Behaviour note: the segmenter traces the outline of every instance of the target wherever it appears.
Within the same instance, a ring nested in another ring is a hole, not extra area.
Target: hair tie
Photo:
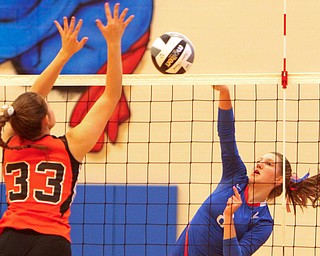
[[[13,113],[15,112],[13,106],[3,105],[1,108],[2,111],[7,111],[8,116],[10,117],[15,114]]]
[[[7,110],[8,115],[11,117],[11,116],[15,114],[13,113],[15,112],[13,107],[11,105]]]
[[[292,191],[296,191],[299,189],[296,187],[296,183],[297,184],[308,178],[310,174],[310,172],[309,172],[302,177],[303,178],[298,178],[298,176],[296,174],[292,175],[290,179],[291,183],[290,185],[289,183],[289,189]]]
[[[296,185],[304,180],[305,180],[309,177],[310,173],[310,170],[309,172],[302,177],[303,178],[298,178],[298,177],[295,173],[291,176],[289,185],[288,187],[290,191],[298,191],[299,189]],[[290,201],[289,197],[286,197],[286,209],[288,213],[291,212],[290,207]]]
[[[294,183],[299,183],[304,180],[308,178],[310,174],[310,172],[309,172],[302,177],[303,178],[298,178],[298,176],[296,174],[291,176],[290,181],[292,181]]]

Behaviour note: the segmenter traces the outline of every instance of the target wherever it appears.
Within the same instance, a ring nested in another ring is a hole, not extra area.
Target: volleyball
[[[151,47],[151,55],[152,61],[154,65],[161,73],[166,74],[182,74],[188,71],[191,67],[194,61],[194,48],[192,43],[185,35],[175,32],[168,32],[155,39]]]

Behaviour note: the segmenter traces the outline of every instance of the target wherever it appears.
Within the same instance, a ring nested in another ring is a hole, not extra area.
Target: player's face
[[[249,177],[249,183],[270,184],[268,185],[273,184],[273,185],[277,184],[281,184],[282,181],[281,176],[281,171],[279,159],[277,156],[272,153],[268,153],[260,157],[259,157],[255,164],[255,165],[254,169],[252,173]]]

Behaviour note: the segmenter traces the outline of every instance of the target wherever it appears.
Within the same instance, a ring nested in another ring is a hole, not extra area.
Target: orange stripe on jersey
[[[28,148],[17,151],[5,149],[3,156],[3,175],[6,185],[6,196],[8,204],[8,208],[0,221],[0,230],[6,227],[18,229],[31,229],[41,233],[63,236],[70,241],[70,227],[69,222],[70,210],[70,206],[72,199],[80,165],[72,156],[68,148],[65,137],[59,138],[48,135],[36,141],[23,141],[16,135],[8,142],[9,146],[16,146],[30,144],[35,144],[45,146],[47,150],[42,150],[34,148]]]

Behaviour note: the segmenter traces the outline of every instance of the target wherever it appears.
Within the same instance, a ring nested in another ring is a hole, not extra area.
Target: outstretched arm
[[[225,179],[229,178],[232,179],[232,176],[236,174],[242,173],[245,175],[247,174],[244,172],[245,168],[239,156],[235,136],[235,125],[233,109],[232,103],[229,90],[226,85],[216,85],[212,87],[219,92],[219,96],[218,123],[218,133],[220,141],[221,151],[222,158],[224,166],[223,178]],[[229,168],[231,163],[234,168]]]
[[[46,97],[51,90],[56,80],[62,69],[71,57],[83,47],[88,39],[87,37],[82,38],[79,43],[77,38],[82,25],[82,19],[75,26],[75,17],[71,18],[70,25],[66,17],[64,17],[64,22],[63,29],[57,21],[54,22],[59,32],[61,37],[61,41],[62,45],[60,50],[56,56],[53,60],[48,66],[37,78],[32,86],[31,85],[30,91],[34,92]],[[10,125],[7,124],[4,129],[3,136],[3,140],[6,141],[15,134],[14,133]]]
[[[51,63],[47,67],[38,77],[32,86],[31,91],[35,92],[45,97],[46,97],[51,90],[57,78],[65,64],[69,61],[70,58],[84,46],[88,39],[89,38],[85,37],[78,41],[78,35],[80,31],[82,24],[81,18],[76,25],[75,17],[71,18],[70,24],[68,24],[68,20],[65,16],[63,19],[63,28],[56,20],[54,22],[60,34],[61,38],[61,48]]]
[[[106,85],[103,93],[90,110],[80,124],[69,131],[66,135],[69,144],[70,150],[75,158],[79,161],[82,161],[83,157],[89,152],[96,143],[104,129],[116,106],[120,98],[122,90],[122,70],[121,47],[121,39],[124,32],[129,23],[131,22],[134,16],[125,19],[128,9],[124,9],[120,15],[119,12],[120,6],[118,2],[114,7],[113,16],[108,3],[105,3],[105,11],[107,19],[107,24],[105,27],[100,20],[95,21],[107,44],[108,52],[108,67],[106,77]]]

